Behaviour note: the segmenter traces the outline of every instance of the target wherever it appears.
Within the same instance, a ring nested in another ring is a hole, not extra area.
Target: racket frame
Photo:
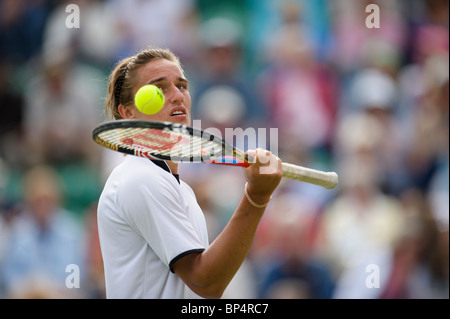
[[[196,129],[183,124],[160,121],[162,122],[139,120],[122,120],[124,119],[102,123],[93,130],[92,136],[94,141],[101,146],[126,154],[158,160],[165,160],[177,162],[200,162],[216,164],[248,167],[253,160],[248,154],[234,147],[221,138],[202,130]],[[150,129],[154,129],[171,134],[178,134],[178,136],[196,136],[200,138],[204,141],[212,142],[221,147],[220,154],[209,154],[209,159],[205,160],[203,157],[205,154],[180,158],[175,157],[171,154],[170,156],[157,153],[153,150],[135,146],[126,146],[105,140],[100,136],[104,132],[115,129],[133,129],[131,128]],[[317,185],[330,189],[334,188],[338,183],[338,175],[334,172],[326,172],[282,162],[283,177],[301,181]]]

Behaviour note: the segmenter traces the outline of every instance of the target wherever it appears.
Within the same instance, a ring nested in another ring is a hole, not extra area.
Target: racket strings
[[[150,152],[156,156],[161,156],[178,161],[203,161],[217,158],[223,156],[222,147],[217,141],[202,136],[196,135],[185,134],[171,131],[167,132],[158,129],[138,128],[117,128],[119,129],[110,130],[100,133],[99,137],[106,142],[126,149],[146,152]]]

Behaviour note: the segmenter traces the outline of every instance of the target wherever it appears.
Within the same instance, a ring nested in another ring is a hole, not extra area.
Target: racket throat
[[[213,160],[210,162],[211,164],[228,165],[239,166],[246,167],[250,166],[250,164],[244,161],[243,161],[231,156],[223,156],[223,157]]]

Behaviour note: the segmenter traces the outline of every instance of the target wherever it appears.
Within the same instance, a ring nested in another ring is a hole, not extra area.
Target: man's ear
[[[125,119],[131,119],[135,117],[134,114],[133,109],[132,107],[128,107],[121,104],[118,107],[118,111],[122,118]]]

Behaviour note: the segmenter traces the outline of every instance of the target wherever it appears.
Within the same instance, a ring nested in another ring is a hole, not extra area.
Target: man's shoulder
[[[145,179],[150,176],[155,177],[160,176],[164,176],[165,172],[153,163],[148,159],[135,156],[127,156],[123,163],[122,163],[114,169],[111,175],[113,177],[129,178],[138,179]]]
[[[133,156],[129,156],[121,165],[122,166],[116,168],[111,175],[112,181],[116,181],[120,186],[119,187],[123,189],[144,189],[142,188],[150,189],[154,191],[161,191],[166,190],[169,188],[176,188],[177,182],[171,173],[167,172],[153,163],[150,159],[141,158]]]

